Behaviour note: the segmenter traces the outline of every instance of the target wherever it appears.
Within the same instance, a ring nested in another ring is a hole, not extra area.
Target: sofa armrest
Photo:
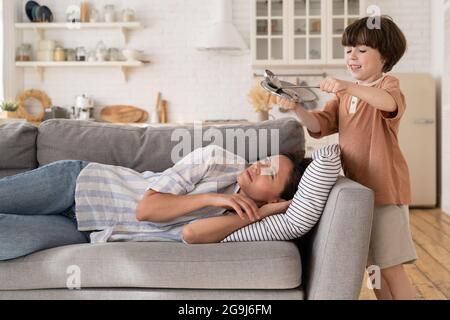
[[[370,239],[374,204],[373,191],[344,177],[340,177],[331,192],[320,221],[312,231],[305,237],[300,239],[301,250],[304,266],[304,282],[307,299],[358,299],[366,266]]]

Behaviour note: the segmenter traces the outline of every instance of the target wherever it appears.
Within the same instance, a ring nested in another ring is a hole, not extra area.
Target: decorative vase
[[[259,122],[266,121],[269,119],[269,113],[266,111],[262,111],[258,112],[258,120]]]
[[[13,112],[9,111],[3,111],[4,115],[5,118],[8,119],[15,119],[19,118],[17,111]]]

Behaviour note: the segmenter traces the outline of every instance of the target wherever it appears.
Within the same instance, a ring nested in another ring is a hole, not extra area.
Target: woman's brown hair
[[[383,72],[389,72],[398,62],[403,56],[407,48],[407,42],[403,33],[400,29],[389,16],[384,15],[379,17],[366,17],[356,21],[347,27],[344,32],[342,39],[342,46],[348,46],[355,47],[359,45],[365,45],[378,50],[385,61]],[[372,21],[368,19],[376,19],[380,17],[380,27],[368,28]]]

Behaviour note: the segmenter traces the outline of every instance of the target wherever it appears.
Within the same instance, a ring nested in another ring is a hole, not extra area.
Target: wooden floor
[[[437,209],[434,210],[411,210],[410,219],[412,235],[416,246],[416,250],[419,258],[414,265],[406,265],[405,268],[410,279],[417,293],[416,298],[420,300],[446,300],[450,299],[450,216]],[[366,274],[363,284],[360,297],[361,300],[372,300],[376,298],[372,290],[367,288],[367,276]]]

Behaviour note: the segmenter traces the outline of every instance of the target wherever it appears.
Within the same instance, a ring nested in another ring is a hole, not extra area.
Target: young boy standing
[[[308,130],[312,137],[319,138],[339,132],[343,166],[346,176],[372,189],[375,193],[375,205],[369,253],[368,266],[375,265],[381,269],[381,288],[375,289],[377,299],[415,299],[415,292],[403,268],[403,264],[412,263],[417,259],[409,224],[409,205],[411,201],[410,181],[407,163],[400,149],[398,139],[399,124],[406,107],[404,96],[401,91],[398,79],[385,73],[391,71],[404,54],[407,46],[405,36],[391,18],[383,15],[380,19],[380,28],[370,28],[367,17],[359,20],[347,27],[343,35],[342,44],[345,48],[346,66],[356,83],[345,81],[329,77],[320,84],[321,91],[335,94],[334,98],[326,103],[323,111],[309,112],[296,103],[282,99],[277,102],[284,107],[294,109],[300,121]]]

